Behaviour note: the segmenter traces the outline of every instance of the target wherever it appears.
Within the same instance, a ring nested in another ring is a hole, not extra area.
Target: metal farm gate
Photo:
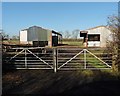
[[[99,48],[84,49],[78,48],[52,48],[38,47],[34,47],[24,48],[18,47],[20,48],[11,48],[7,50],[6,51],[3,57],[4,66],[7,66],[8,68],[21,69],[53,69],[55,73],[58,70],[71,70],[88,69],[110,69],[112,65],[112,55],[107,53]]]
[[[58,51],[57,55],[58,54],[57,58],[58,62],[57,69],[60,70],[69,70],[84,69],[110,69],[112,65],[112,55],[105,52],[106,51],[101,51],[101,49],[99,48],[88,49],[74,48],[61,48],[59,49],[58,47],[57,51]]]
[[[29,48],[12,48],[7,50],[5,56],[4,55],[5,59],[5,62],[8,67],[9,65],[9,68],[22,69],[53,69],[53,50],[49,48],[42,48],[36,47],[33,47]]]

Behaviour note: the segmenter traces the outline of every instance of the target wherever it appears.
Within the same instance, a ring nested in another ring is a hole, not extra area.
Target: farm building
[[[80,37],[83,37],[84,38],[83,41],[84,46],[91,47],[106,47],[106,42],[112,38],[112,32],[110,31],[108,26],[99,26],[85,30],[80,31]]]
[[[63,42],[61,42],[62,40],[62,35],[60,33],[56,32],[53,30],[46,29],[41,27],[35,26],[31,26],[33,27],[29,27],[28,29],[21,30],[20,33],[20,43],[23,44],[30,44],[34,46],[41,46],[39,47],[49,46],[49,47],[58,45],[58,44]]]

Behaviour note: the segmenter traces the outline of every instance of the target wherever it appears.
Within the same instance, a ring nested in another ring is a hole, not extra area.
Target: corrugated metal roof
[[[44,28],[37,26],[33,25],[35,26],[32,26],[27,29],[24,29],[20,31],[28,30],[30,28],[36,27],[39,28],[46,30],[52,31],[52,33],[62,36],[62,34],[60,34],[60,33],[53,30],[52,30],[45,28]]]

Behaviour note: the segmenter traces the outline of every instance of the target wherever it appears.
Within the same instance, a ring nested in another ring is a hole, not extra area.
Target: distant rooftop
[[[95,29],[100,27],[104,27],[107,28],[107,26],[103,25],[99,25],[101,26],[97,26],[92,28],[86,29],[87,30],[90,30]],[[82,30],[80,31],[86,31],[84,30]]]

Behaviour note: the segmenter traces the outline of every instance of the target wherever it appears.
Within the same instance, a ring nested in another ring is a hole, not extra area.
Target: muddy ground
[[[53,72],[53,70],[10,70],[7,72],[3,72],[2,83],[3,88],[2,92],[3,96],[7,95],[8,96],[12,95],[17,96],[25,96],[29,94],[29,95],[48,96],[94,96],[92,95],[99,96],[97,95],[104,96],[120,96],[120,76],[116,75],[106,72],[102,72],[99,70],[95,71],[97,70],[91,71],[91,70],[67,71],[59,71],[56,73]]]

